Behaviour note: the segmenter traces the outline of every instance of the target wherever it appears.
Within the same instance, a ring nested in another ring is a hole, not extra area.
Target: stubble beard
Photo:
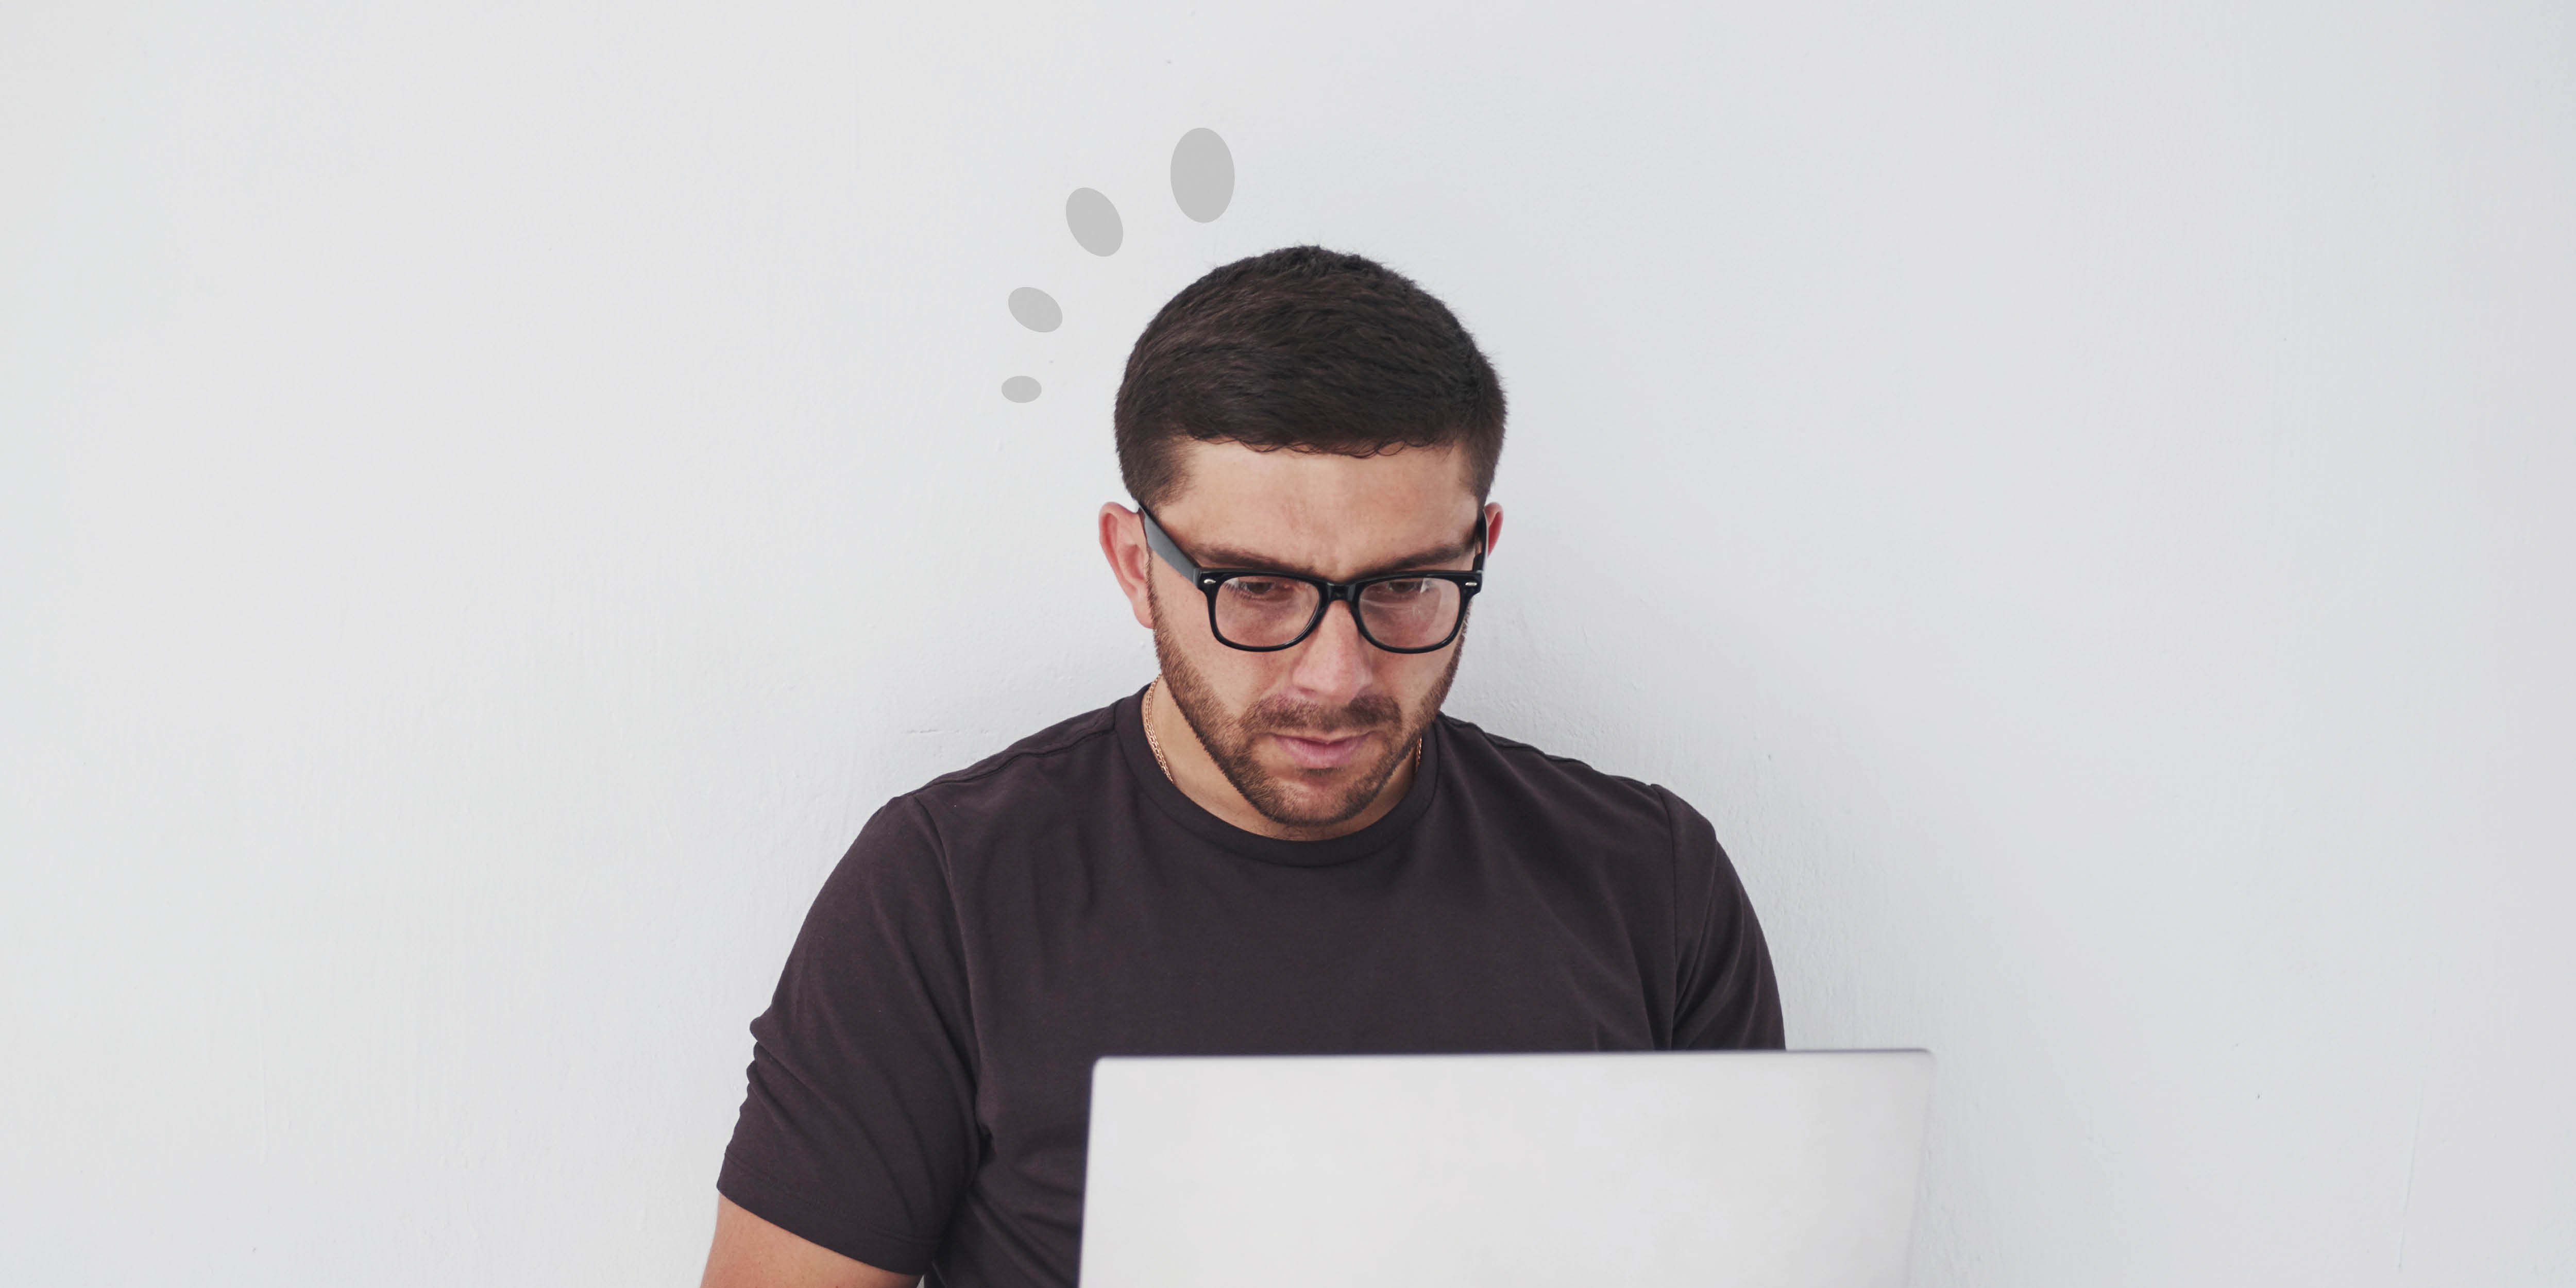
[[[1167,691],[1220,772],[1255,811],[1283,827],[1300,830],[1328,829],[1356,817],[1372,805],[1440,710],[1463,655],[1464,633],[1452,644],[1448,665],[1409,721],[1395,698],[1384,694],[1366,695],[1344,708],[1292,702],[1261,702],[1240,713],[1228,712],[1209,684],[1178,647],[1151,585],[1155,649]],[[1390,733],[1378,759],[1339,796],[1319,806],[1308,806],[1253,755],[1254,743],[1266,733],[1331,734],[1374,730]]]

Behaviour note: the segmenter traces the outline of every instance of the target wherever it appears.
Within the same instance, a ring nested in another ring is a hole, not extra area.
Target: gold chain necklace
[[[1150,713],[1151,703],[1160,682],[1159,673],[1149,685],[1142,704],[1144,726],[1150,749],[1159,767],[1173,785],[1177,787],[1177,781],[1156,732]],[[1417,739],[1411,759],[1411,767],[1418,772],[1423,753],[1423,744],[1427,739],[1427,735]]]
[[[1170,782],[1177,787],[1177,782],[1158,737],[1150,714],[1151,702],[1160,681],[1159,673],[1150,684],[1143,703],[1145,732],[1154,758]]]

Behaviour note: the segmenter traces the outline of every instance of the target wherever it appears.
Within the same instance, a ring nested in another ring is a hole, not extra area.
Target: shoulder
[[[1028,736],[975,763],[939,776],[915,791],[914,795],[966,793],[1007,783],[1014,778],[1043,773],[1083,759],[1114,753],[1116,704],[1076,715]]]
[[[1574,862],[1571,866],[1622,888],[1671,942],[1697,944],[1716,920],[1729,925],[1751,915],[1730,861],[1709,820],[1679,795],[1659,785],[1601,771],[1582,761],[1491,733],[1469,722],[1444,717],[1444,750],[1455,758],[1443,771],[1443,791],[1455,790],[1461,821],[1500,846]]]
[[[1116,755],[1115,705],[1065,719],[978,761],[888,799],[873,813],[826,886],[826,898],[894,884],[943,889],[954,878],[949,866],[961,850],[971,854],[994,835],[997,827],[1016,832],[1045,827],[1106,791]]]
[[[1552,837],[1573,850],[1599,855],[1626,852],[1668,874],[1675,895],[1686,902],[1744,900],[1731,860],[1709,819],[1682,797],[1663,786],[1602,772],[1583,762],[1490,733],[1470,723],[1443,717],[1449,735],[1446,745],[1458,756],[1456,781],[1473,811],[1506,818],[1517,832]]]
[[[1670,836],[1687,806],[1665,788],[1600,770],[1582,761],[1487,731],[1474,723],[1443,715],[1444,750],[1454,758],[1453,767],[1460,787],[1479,796],[1479,806],[1509,809],[1516,801],[1599,833],[1605,829],[1614,834]]]
[[[1078,809],[1112,789],[1120,771],[1116,703],[1056,723],[966,767],[944,774],[888,803],[917,810],[935,830],[943,831],[1001,819],[1025,822],[1061,809]]]

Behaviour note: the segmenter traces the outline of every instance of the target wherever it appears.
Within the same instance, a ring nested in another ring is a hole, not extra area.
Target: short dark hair
[[[1448,307],[1410,279],[1368,258],[1309,245],[1283,248],[1216,268],[1174,296],[1144,329],[1131,352],[1114,407],[1115,440],[1123,481],[1133,497],[1149,507],[1163,504],[1182,482],[1172,446],[1183,439],[1366,457],[1409,447],[1462,446],[1472,489],[1481,503],[1491,487],[1504,436],[1505,399],[1495,371]]]

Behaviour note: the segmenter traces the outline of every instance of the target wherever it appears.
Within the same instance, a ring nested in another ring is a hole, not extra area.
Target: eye
[[[1276,578],[1238,577],[1226,581],[1225,588],[1228,593],[1253,601],[1261,601],[1287,598],[1299,588],[1299,583]]]
[[[1438,593],[1439,580],[1431,578],[1408,578],[1377,583],[1368,593],[1382,599],[1418,598]]]

